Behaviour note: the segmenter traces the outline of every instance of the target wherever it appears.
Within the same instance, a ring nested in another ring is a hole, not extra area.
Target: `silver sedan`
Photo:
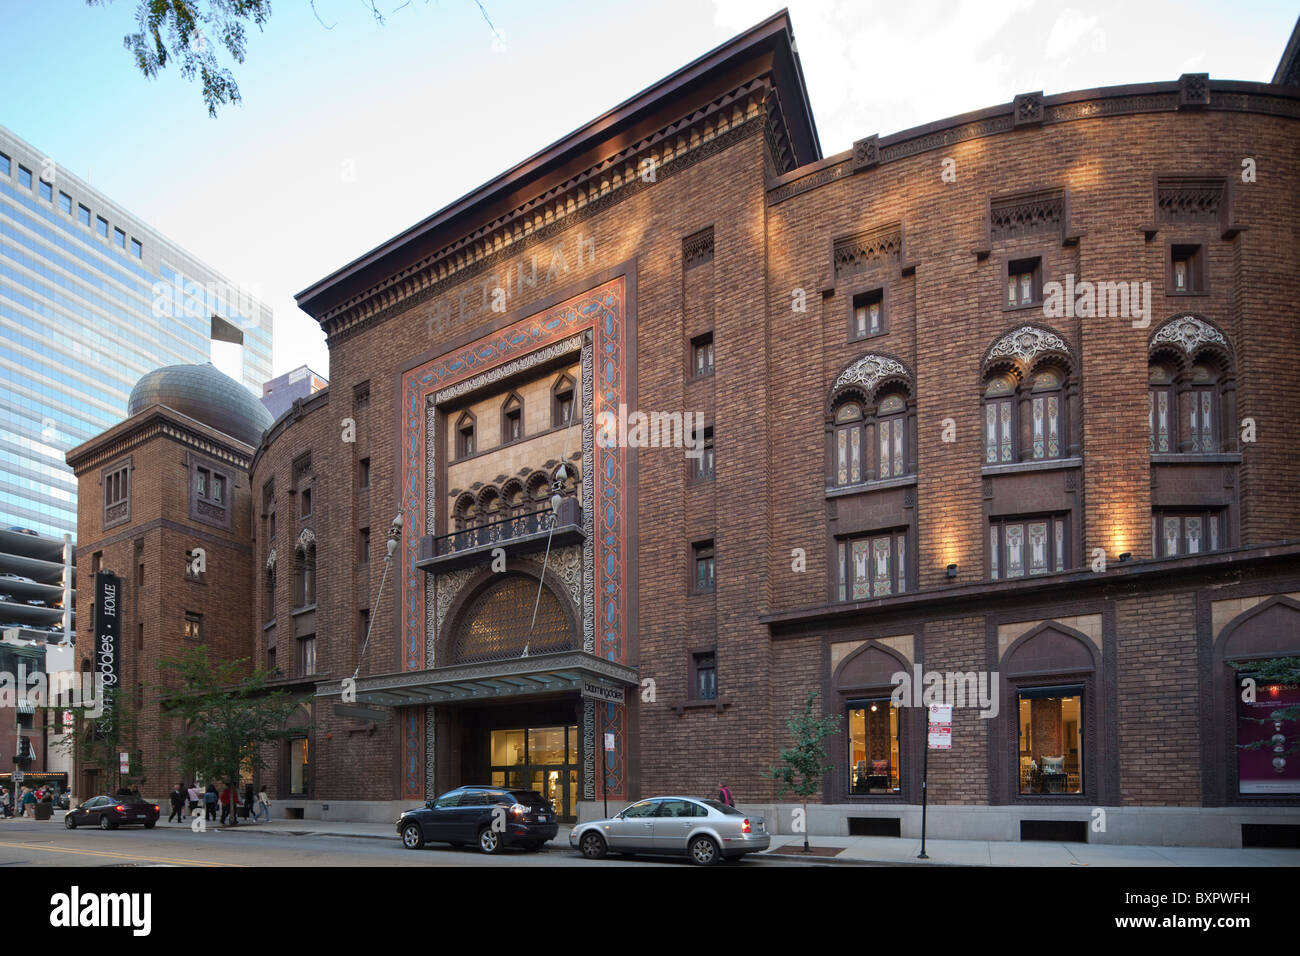
[[[588,859],[600,859],[608,853],[686,855],[696,864],[708,865],[725,858],[735,858],[751,852],[766,850],[771,843],[763,817],[751,816],[712,799],[666,796],[638,801],[610,818],[591,821],[574,826],[569,835],[570,845]]]

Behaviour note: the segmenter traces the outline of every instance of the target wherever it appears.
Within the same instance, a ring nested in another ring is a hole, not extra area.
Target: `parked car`
[[[610,818],[591,821],[573,827],[569,837],[570,845],[588,859],[601,859],[609,851],[625,854],[685,855],[695,864],[706,865],[767,849],[771,843],[763,817],[754,817],[714,800],[667,795],[639,801]]]
[[[47,607],[46,602],[42,599],[37,598],[33,599],[27,599],[25,603],[30,606],[41,607]]]
[[[0,593],[0,602],[12,602],[14,599],[11,594]]]
[[[24,583],[36,583],[33,579],[10,572],[0,572],[0,578],[7,579]]]
[[[32,529],[15,526],[11,526],[6,530],[32,536],[39,536],[38,532]]]
[[[73,829],[81,825],[96,825],[102,830],[114,829],[126,825],[142,825],[146,828],[154,828],[161,814],[159,805],[143,801],[137,797],[102,795],[92,798],[69,810],[64,818],[66,828]]]
[[[465,786],[448,792],[420,808],[405,811],[396,822],[396,828],[406,849],[420,849],[428,842],[446,842],[456,847],[475,843],[483,853],[496,854],[505,846],[520,846],[527,851],[537,851],[559,832],[554,808],[539,792],[490,786]]]

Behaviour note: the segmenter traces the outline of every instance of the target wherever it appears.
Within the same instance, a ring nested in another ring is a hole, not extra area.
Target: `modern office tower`
[[[259,397],[272,368],[272,312],[253,292],[221,275],[0,125],[0,528],[15,526],[58,537],[76,533],[77,483],[64,460],[65,452],[125,419],[131,387],[146,373],[161,366],[212,362]]]

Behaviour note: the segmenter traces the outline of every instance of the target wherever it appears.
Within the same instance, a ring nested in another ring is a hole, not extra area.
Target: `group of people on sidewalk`
[[[234,788],[223,783],[219,791],[215,783],[209,783],[205,791],[201,792],[196,784],[187,788],[183,782],[175,785],[170,795],[171,812],[167,820],[185,823],[184,814],[188,805],[188,812],[192,815],[202,803],[206,821],[214,821],[218,819],[217,811],[220,806],[220,825],[235,822],[241,803],[240,797]],[[271,801],[264,784],[255,795],[252,783],[245,786],[242,802],[245,816],[255,823],[264,812],[267,823],[271,818]]]
[[[6,817],[23,816],[30,816],[34,814],[36,804],[41,803],[60,804],[60,793],[56,785],[43,785],[34,789],[26,786],[21,786],[16,797],[6,788],[0,786],[0,816]]]

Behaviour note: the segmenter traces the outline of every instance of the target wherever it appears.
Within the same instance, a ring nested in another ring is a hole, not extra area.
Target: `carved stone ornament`
[[[305,550],[309,545],[314,546],[316,539],[313,531],[309,528],[304,528],[298,537],[295,543],[295,550]]]
[[[1210,101],[1209,74],[1182,74],[1179,79],[1179,107],[1200,106],[1208,106]]]
[[[853,144],[853,167],[855,171],[867,168],[876,165],[880,162],[879,134],[873,134],[857,141]]]
[[[868,354],[855,362],[838,376],[833,386],[834,391],[847,384],[860,384],[869,392],[884,378],[894,375],[908,376],[907,369],[895,359],[873,354]]]
[[[1023,361],[1027,361],[1044,352],[1060,352],[1068,355],[1069,351],[1064,341],[1057,335],[1047,330],[1031,326],[1024,326],[1002,336],[990,349],[986,361],[1001,358],[1015,358]]]
[[[1013,104],[1014,123],[1016,127],[1043,123],[1044,117],[1043,90],[1030,93],[1019,94],[1014,97]]]
[[[275,548],[272,548],[269,553],[267,558],[266,565],[266,570],[273,570],[275,567],[277,559],[277,554]]]
[[[1227,349],[1227,342],[1221,333],[1211,325],[1193,315],[1188,314],[1164,324],[1153,336],[1151,342],[1152,347],[1167,343],[1176,345],[1190,356],[1200,347],[1207,344],[1215,344]]]

